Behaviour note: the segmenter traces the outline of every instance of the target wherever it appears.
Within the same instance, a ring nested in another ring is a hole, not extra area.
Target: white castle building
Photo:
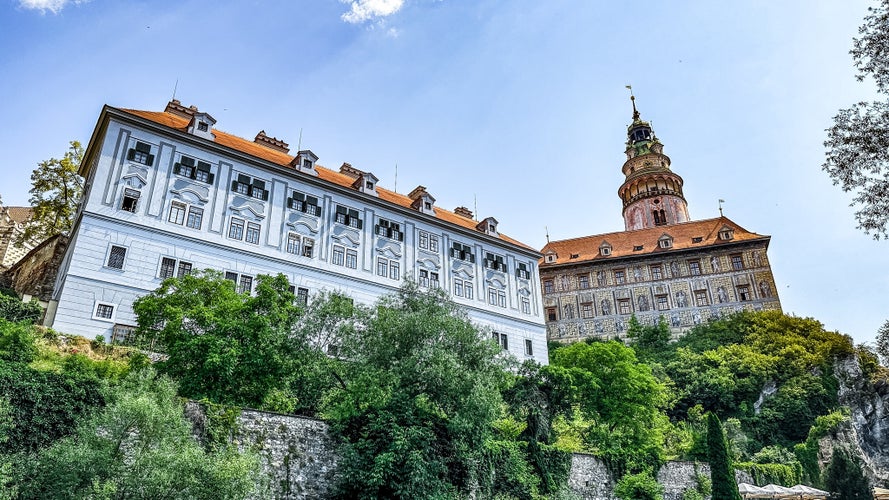
[[[360,303],[369,303],[396,290],[406,276],[417,280],[422,287],[440,287],[465,308],[474,324],[488,328],[501,346],[517,358],[548,362],[538,269],[539,252],[500,233],[493,216],[478,222],[463,206],[451,211],[436,206],[434,197],[421,186],[404,195],[378,187],[378,177],[344,163],[338,172],[317,165],[318,156],[305,149],[291,157],[287,143],[260,132],[252,142],[215,129],[215,120],[207,113],[172,100],[163,112],[130,110],[104,106],[86,151],[80,173],[86,180],[85,194],[58,277],[45,322],[58,330],[92,337],[121,338],[131,334],[135,324],[132,301],[157,288],[163,279],[206,268],[222,271],[241,291],[250,293],[258,274],[285,274],[299,300],[305,301],[321,290],[341,290]]]

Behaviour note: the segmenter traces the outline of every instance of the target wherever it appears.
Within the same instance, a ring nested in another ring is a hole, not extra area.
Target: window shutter
[[[153,164],[155,156],[153,155],[148,155],[146,165],[149,166],[153,166]]]
[[[264,201],[268,201],[269,197],[269,191],[267,190],[263,190],[262,193],[262,200]]]
[[[174,163],[174,168],[173,170],[174,174],[180,174],[181,170],[181,165],[180,163],[176,163],[175,165]]]
[[[238,183],[239,185],[238,181],[234,180],[233,179],[231,186],[231,190],[233,191],[237,191]]]
[[[363,221],[360,219],[356,219],[357,221],[357,227],[358,229],[362,229],[363,227]]]
[[[404,233],[402,232],[398,232],[397,236],[398,241],[404,242]]]
[[[208,181],[206,181],[210,184],[214,184],[215,179],[215,175],[213,173],[209,173],[208,176]]]
[[[380,230],[381,226],[382,225],[378,224],[374,226],[374,233],[378,235],[380,235]]]
[[[131,149],[128,150],[127,155],[127,160],[134,160],[135,156],[136,150],[131,148]]]

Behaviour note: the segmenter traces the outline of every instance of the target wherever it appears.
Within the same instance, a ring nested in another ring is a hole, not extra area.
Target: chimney
[[[186,107],[182,105],[180,101],[176,99],[172,99],[172,100],[168,102],[164,111],[185,118],[189,119],[193,116],[195,111],[197,111],[197,107],[195,106]]]
[[[418,186],[407,195],[412,200],[416,201],[419,198],[423,196],[428,194],[424,186]]]
[[[340,168],[340,173],[348,176],[354,179],[359,178],[366,173],[354,167],[349,163],[344,161]]]
[[[267,136],[263,129],[256,136],[254,140],[255,143],[262,145],[271,149],[285,153],[289,153],[289,145],[285,142],[274,137]]]
[[[468,209],[468,208],[461,206],[454,209],[454,213],[458,215],[469,219],[473,219],[473,212]]]

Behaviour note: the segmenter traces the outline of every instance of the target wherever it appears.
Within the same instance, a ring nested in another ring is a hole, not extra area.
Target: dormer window
[[[606,257],[611,255],[612,253],[612,249],[611,245],[607,243],[603,243],[599,248],[599,252],[601,256],[605,256]]]
[[[703,237],[699,237],[701,236],[697,237],[693,237],[692,239],[692,243],[701,243],[703,239]]]
[[[199,131],[205,132],[209,130],[209,125],[205,122],[202,121],[198,123],[198,127],[197,127]]]
[[[475,257],[470,246],[468,245],[464,245],[458,242],[454,242],[451,249],[450,254],[452,258],[454,258],[472,263],[476,262],[475,261]]]
[[[358,229],[363,229],[363,221],[360,219],[358,210],[348,208],[337,204],[335,216],[335,222]]]
[[[498,236],[497,229],[498,221],[492,217],[486,218],[475,227],[486,234],[493,236]]]
[[[191,118],[187,131],[191,134],[210,140],[214,139],[211,129],[217,121],[211,117],[208,113],[202,112],[198,112],[195,107],[195,111]]]
[[[135,147],[128,150],[127,155],[127,159],[148,166],[153,166],[154,156],[150,154],[151,148],[149,144],[139,141],[137,141]]]
[[[291,166],[301,172],[316,176],[317,172],[315,170],[315,162],[319,159],[311,150],[300,150],[290,163]]]
[[[294,191],[291,197],[287,199],[287,206],[288,208],[314,216],[320,216],[321,211],[318,198]]]
[[[728,241],[733,239],[733,229],[726,227],[725,227],[719,231],[719,239],[723,241]]]
[[[484,267],[490,269],[503,272],[507,272],[507,267],[504,261],[503,256],[497,255],[489,252],[485,252]]]
[[[544,257],[544,261],[547,263],[555,263],[557,259],[557,254],[554,252],[548,252]]]
[[[435,215],[434,204],[435,200],[426,190],[424,186],[418,186],[407,195],[412,201],[411,207],[418,210],[423,213],[430,215]]]
[[[658,244],[659,248],[663,249],[667,249],[672,248],[673,244],[673,238],[665,233],[660,239],[659,237]]]
[[[634,245],[633,250],[636,251],[642,251],[644,247],[643,245]]]
[[[265,187],[265,181],[253,178],[243,174],[238,174],[237,180],[232,181],[231,190],[239,194],[264,201],[267,201],[269,196],[269,191]]]
[[[369,181],[368,181],[366,182],[365,183],[365,187],[370,190],[374,189],[374,183]]]
[[[375,232],[377,235],[398,241],[404,241],[404,233],[400,229],[400,224],[384,219],[380,219],[378,224],[375,227]]]

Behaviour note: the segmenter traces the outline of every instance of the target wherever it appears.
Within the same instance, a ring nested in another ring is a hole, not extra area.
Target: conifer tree
[[[863,475],[860,467],[847,452],[834,448],[829,465],[826,470],[825,486],[831,494],[830,498],[837,500],[862,500],[872,498],[870,488],[866,479]]]
[[[712,411],[707,418],[707,432],[708,458],[711,471],[712,493],[712,500],[741,500],[737,485],[728,455],[726,441],[720,420]]]

